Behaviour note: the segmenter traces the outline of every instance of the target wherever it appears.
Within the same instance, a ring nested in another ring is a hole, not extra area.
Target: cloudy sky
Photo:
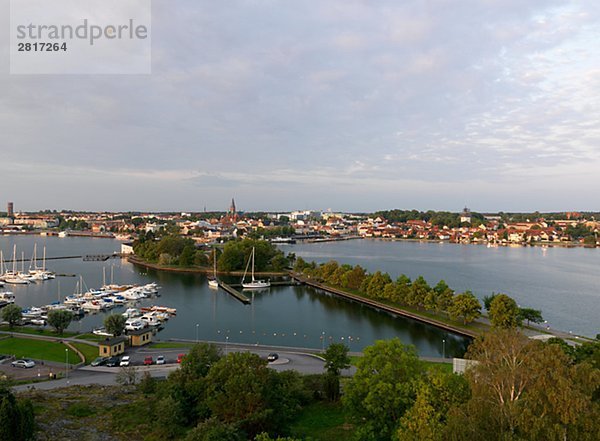
[[[600,176],[600,3],[588,1],[514,0],[303,0],[299,1],[269,0],[157,0],[152,2],[152,75],[9,76],[8,43],[2,42],[0,84],[0,200],[14,200],[17,209],[166,210],[225,210],[232,195],[241,210],[326,209],[356,211],[396,208],[461,210],[465,204],[477,211],[599,210]],[[0,29],[8,29],[7,0],[1,0]]]

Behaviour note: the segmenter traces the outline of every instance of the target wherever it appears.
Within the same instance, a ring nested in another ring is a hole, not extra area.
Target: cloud
[[[419,203],[422,208],[459,209],[466,202],[492,211],[505,202],[525,209],[539,194],[522,190],[528,174],[546,185],[541,201],[552,209],[571,208],[572,200],[564,190],[585,182],[582,192],[593,201],[592,189],[600,186],[600,177],[594,177],[600,136],[600,88],[599,7],[592,3],[564,2],[480,1],[448,2],[339,0],[284,3],[265,1],[201,2],[160,0],[153,2],[153,76],[0,76],[0,145],[5,169],[29,170],[52,184],[45,187],[56,193],[58,206],[77,202],[93,209],[94,201],[78,182],[85,176],[115,193],[102,207],[172,207],[179,202],[189,210],[231,198],[232,193],[243,195],[247,208],[295,208],[295,204],[355,210]],[[31,201],[31,208],[37,208],[34,185],[28,179],[11,191],[11,198]],[[120,185],[131,186],[131,191],[118,191]]]

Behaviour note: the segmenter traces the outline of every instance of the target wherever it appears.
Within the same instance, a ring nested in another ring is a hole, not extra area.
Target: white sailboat
[[[22,277],[17,273],[16,262],[16,244],[14,244],[13,251],[13,255],[12,262],[13,264],[12,271],[6,271],[4,277],[4,281],[9,284],[29,284],[30,281]]]
[[[208,278],[208,286],[211,288],[218,288],[219,286],[219,282],[217,277],[216,266],[216,248],[214,248],[213,251],[213,276]]]
[[[262,289],[270,287],[270,280],[261,280],[255,279],[254,271],[255,263],[255,249],[253,246],[250,258],[246,267],[242,280],[242,285],[243,289]],[[250,263],[251,265],[251,282],[244,282]]]

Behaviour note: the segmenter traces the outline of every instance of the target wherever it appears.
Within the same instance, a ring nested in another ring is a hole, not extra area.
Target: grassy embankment
[[[45,336],[59,338],[69,338],[73,337],[77,335],[76,333],[66,331],[61,335],[50,329],[40,327],[22,326],[15,326],[12,330],[6,325],[0,326],[0,331],[15,333],[27,334]]]

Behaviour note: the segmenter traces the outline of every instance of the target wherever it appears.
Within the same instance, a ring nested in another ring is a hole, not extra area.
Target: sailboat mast
[[[13,275],[16,275],[17,271],[16,270],[16,244],[14,244],[13,249],[13,270],[12,268]]]
[[[255,279],[254,273],[255,257],[255,249],[253,246],[252,253],[252,280],[254,283]]]
[[[46,272],[46,247],[44,244],[43,253],[43,262],[42,271]]]

